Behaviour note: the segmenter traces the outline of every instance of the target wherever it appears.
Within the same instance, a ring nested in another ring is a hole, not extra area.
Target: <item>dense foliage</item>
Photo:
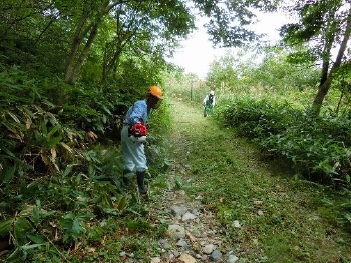
[[[346,186],[350,183],[350,172],[351,164],[350,159],[351,137],[350,124],[351,120],[346,117],[338,116],[331,114],[326,114],[316,119],[311,116],[306,110],[297,108],[287,102],[280,102],[267,99],[242,98],[238,98],[231,102],[223,112],[223,117],[226,123],[236,129],[239,135],[253,139],[258,142],[266,153],[278,159],[282,158],[288,160],[294,165],[296,172],[313,179]]]
[[[129,192],[121,178],[122,164],[118,145],[121,120],[132,99],[144,96],[144,91],[127,94],[113,86],[92,86],[84,85],[72,87],[57,79],[56,86],[48,85],[45,79],[36,81],[28,78],[25,73],[17,68],[11,68],[0,75],[0,85],[7,88],[1,91],[1,131],[0,152],[1,174],[0,179],[1,213],[0,232],[1,242],[13,246],[11,253],[7,257],[7,262],[17,262],[21,258],[37,262],[64,258],[60,249],[71,249],[84,239],[84,242],[93,242],[109,230],[97,225],[101,219],[112,217],[118,218],[138,214],[144,214],[143,208],[139,204],[135,190]],[[169,127],[168,108],[166,102],[153,117],[150,124],[156,135],[151,132],[147,149],[151,165],[150,173],[167,168],[168,163],[166,153],[165,140],[163,136],[167,131],[164,127]]]
[[[48,261],[56,262],[78,260],[85,256],[66,253],[84,244],[88,247],[115,228],[129,226],[149,231],[150,227],[143,219],[146,213],[137,196],[120,177],[121,164],[118,146],[121,121],[127,109],[135,100],[143,97],[148,86],[156,84],[164,88],[166,100],[151,119],[147,149],[150,166],[149,180],[156,174],[165,171],[169,164],[165,137],[170,126],[167,85],[179,85],[178,94],[200,103],[209,88],[217,90],[219,102],[239,91],[258,93],[269,91],[283,96],[291,87],[302,92],[316,86],[317,70],[303,57],[305,64],[296,66],[301,57],[286,54],[278,49],[273,49],[260,65],[245,63],[229,55],[214,62],[206,82],[192,75],[185,76],[166,62],[166,57],[171,55],[178,41],[194,29],[195,9],[210,18],[207,28],[214,43],[221,46],[240,46],[257,38],[247,27],[254,16],[253,8],[269,11],[276,9],[279,1],[232,1],[196,0],[191,8],[183,1],[133,1],[94,1],[41,0],[33,1],[2,0],[0,4],[0,81],[0,188],[0,244],[11,252],[4,256],[7,262],[29,261],[38,262]],[[258,140],[265,151],[273,155],[289,159],[304,174],[325,176],[336,184],[348,185],[350,180],[349,95],[348,64],[343,60],[333,72],[336,77],[330,78],[330,86],[343,92],[334,115],[325,112],[318,118],[313,118],[305,111],[289,104],[276,104],[269,101],[238,100],[223,112],[224,119],[237,126],[238,131]],[[312,5],[298,5],[305,27],[317,12],[320,18],[329,8],[316,1]],[[306,35],[303,27],[288,27],[286,41]],[[319,20],[318,27],[307,27],[313,34],[301,40],[310,40],[327,20]],[[343,35],[347,36],[348,31],[339,31],[338,42]],[[318,53],[325,63],[331,57]],[[338,19],[338,23],[344,27],[348,20]],[[334,9],[342,5],[336,1]],[[173,72],[165,77],[167,71]]]

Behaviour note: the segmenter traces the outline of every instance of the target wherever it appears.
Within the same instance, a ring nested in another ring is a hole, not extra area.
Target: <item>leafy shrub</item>
[[[318,177],[320,181],[337,182],[349,183],[351,170],[351,142],[350,138],[351,130],[350,120],[346,118],[333,116],[332,114],[326,114],[320,117],[316,117],[310,114],[308,110],[296,109],[286,102],[271,101],[267,99],[257,99],[244,97],[240,97],[233,100],[231,104],[222,109],[221,114],[221,119],[228,125],[236,128],[239,135],[253,139],[259,143],[264,151],[272,156],[285,158],[293,163],[297,171],[309,177]]]
[[[150,119],[148,124],[149,130],[147,144],[145,150],[148,161],[148,163],[152,165],[153,169],[162,170],[166,170],[170,165],[168,153],[169,147],[169,143],[166,135],[169,134],[170,130],[172,126],[172,122],[170,118],[170,106],[165,99],[160,105],[158,109],[153,112]]]
[[[5,259],[11,262],[25,261],[35,257],[43,261],[52,256],[57,262],[65,258],[60,249],[70,248],[93,234],[90,228],[97,220],[111,216],[120,217],[127,215],[140,216],[146,215],[145,209],[139,205],[135,194],[128,194],[122,183],[121,173],[122,167],[121,157],[118,147],[118,138],[112,137],[119,133],[120,124],[128,105],[133,103],[140,90],[136,90],[134,94],[123,92],[116,86],[103,87],[67,86],[57,79],[37,81],[31,80],[16,67],[0,73],[0,108],[2,112],[0,123],[0,211],[0,237],[9,239],[13,249],[12,254]],[[155,115],[151,124],[155,133],[150,135],[150,164],[156,169],[166,167],[167,157],[161,157],[161,162],[157,161],[160,156],[166,156],[164,134],[169,127],[169,108],[165,103]],[[98,142],[113,139],[114,145],[101,147]]]
[[[116,124],[116,120],[122,116],[127,109],[126,102],[122,102],[123,96],[120,94],[118,89],[113,89],[108,87],[82,86],[77,85],[73,88],[71,87],[65,91],[67,99],[62,105],[62,111],[59,117],[66,123],[75,125],[76,129],[82,130],[87,132],[92,131],[102,138],[106,133],[109,130]]]
[[[276,134],[286,129],[290,125],[291,119],[286,117],[292,115],[293,109],[288,103],[280,104],[265,99],[259,100],[248,97],[238,97],[222,111],[222,118],[226,124],[232,127],[235,127],[239,135],[251,138],[265,138],[271,134]]]

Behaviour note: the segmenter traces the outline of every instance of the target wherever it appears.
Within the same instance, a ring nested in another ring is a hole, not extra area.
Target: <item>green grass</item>
[[[158,172],[152,169],[149,181],[151,199],[146,203],[135,202],[128,213],[121,217],[110,217],[106,219],[96,220],[89,225],[89,235],[77,241],[77,248],[58,253],[53,247],[50,251],[38,251],[33,262],[121,262],[125,259],[119,255],[122,251],[134,254],[134,259],[126,262],[149,262],[151,257],[161,253],[157,241],[164,236],[167,226],[164,219],[165,211],[159,208],[157,213],[150,213],[150,208],[168,205],[159,203],[163,189],[183,189],[191,199],[202,195],[203,205],[216,214],[216,222],[223,230],[223,238],[226,239],[224,250],[235,250],[235,255],[239,257],[239,263],[264,262],[274,263],[287,262],[319,262],[342,263],[351,262],[350,241],[351,231],[343,228],[336,212],[336,204],[343,204],[347,196],[317,184],[297,179],[290,173],[287,165],[278,161],[270,161],[263,159],[258,149],[246,140],[238,138],[233,130],[220,127],[212,117],[204,119],[201,107],[171,99],[172,131],[169,135],[170,149],[169,157],[177,167],[188,167],[176,171],[173,185],[167,183],[167,171]],[[238,220],[242,228],[237,228],[232,223]],[[156,164],[166,160],[155,160]],[[134,198],[133,193],[128,193]]]
[[[175,160],[183,165],[190,165],[191,169],[182,175],[184,182],[192,177],[192,186],[184,188],[188,194],[194,197],[202,194],[204,205],[216,212],[218,221],[226,232],[229,241],[237,250],[241,262],[350,262],[351,258],[350,245],[350,233],[339,224],[334,211],[324,200],[328,199],[342,202],[342,197],[325,187],[305,181],[294,179],[293,175],[278,162],[263,160],[258,150],[244,139],[237,138],[233,131],[228,129],[219,127],[212,118],[202,118],[201,111],[174,100],[175,107],[174,120],[174,134]],[[240,229],[231,227],[234,220],[239,220],[242,226]]]

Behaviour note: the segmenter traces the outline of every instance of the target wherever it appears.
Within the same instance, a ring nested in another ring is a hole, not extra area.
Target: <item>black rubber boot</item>
[[[122,182],[123,184],[126,188],[130,186],[131,184],[131,178],[134,177],[134,172],[126,169],[124,171],[123,169],[122,178]]]
[[[136,172],[136,177],[138,189],[139,193],[144,195],[147,194],[147,190],[144,184],[145,171],[141,172],[136,171],[138,172]]]

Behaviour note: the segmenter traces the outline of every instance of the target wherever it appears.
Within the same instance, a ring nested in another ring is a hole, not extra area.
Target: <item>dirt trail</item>
[[[192,181],[191,177],[187,177],[187,171],[191,169],[191,163],[187,157],[191,155],[193,144],[197,143],[188,139],[193,135],[200,138],[208,129],[213,129],[209,118],[203,117],[201,110],[179,100],[173,99],[170,103],[173,123],[173,128],[170,139],[172,146],[173,153],[172,154],[174,159],[170,174],[167,180],[168,188],[162,190],[158,201],[154,203],[155,206],[150,208],[153,214],[157,213],[159,221],[166,222],[169,226],[166,237],[158,241],[161,251],[160,255],[155,255],[151,260],[152,263],[165,262],[182,262],[186,263],[199,262],[236,262],[238,258],[233,253],[225,243],[225,237],[222,232],[219,225],[216,224],[214,213],[201,204],[202,194],[194,198],[187,195],[177,184],[185,184]]]

